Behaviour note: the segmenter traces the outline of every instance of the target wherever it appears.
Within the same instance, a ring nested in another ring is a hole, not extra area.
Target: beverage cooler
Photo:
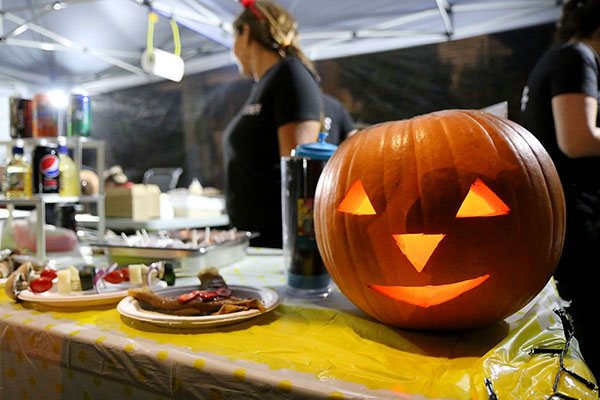
[[[74,137],[60,137],[22,137],[0,143],[8,157],[2,176],[2,193],[0,197],[0,206],[6,206],[11,211],[16,206],[32,208],[36,216],[35,233],[30,250],[35,251],[37,257],[45,258],[47,248],[47,233],[43,226],[47,221],[47,208],[52,207],[54,218],[50,223],[64,228],[76,230],[76,226],[68,221],[73,220],[78,206],[92,205],[97,218],[97,232],[105,232],[105,215],[103,175],[105,154],[103,142],[80,136]],[[100,178],[98,194],[82,194],[79,173],[82,167],[83,150],[96,151],[96,163],[92,167]]]

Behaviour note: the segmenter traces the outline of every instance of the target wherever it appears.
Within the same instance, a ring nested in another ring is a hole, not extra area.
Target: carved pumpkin
[[[358,307],[384,323],[414,329],[467,329],[500,320],[521,309],[545,286],[557,265],[563,245],[565,225],[564,195],[556,170],[548,154],[532,135],[516,123],[481,111],[447,110],[402,121],[379,124],[363,131],[345,141],[328,162],[320,178],[316,192],[314,221],[319,250],[330,275],[343,293]]]

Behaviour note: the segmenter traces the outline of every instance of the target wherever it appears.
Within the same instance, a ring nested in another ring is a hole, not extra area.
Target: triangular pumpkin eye
[[[457,213],[456,218],[485,217],[504,215],[508,214],[510,212],[510,208],[481,180],[477,178],[471,187],[460,208]]]
[[[338,207],[338,211],[358,215],[373,215],[377,214],[368,197],[361,181],[357,180],[352,185],[346,194],[346,195]]]

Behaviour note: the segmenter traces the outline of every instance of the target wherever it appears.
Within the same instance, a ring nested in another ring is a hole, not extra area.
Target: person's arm
[[[291,122],[283,125],[278,128],[278,133],[280,156],[289,156],[292,149],[295,149],[297,145],[304,144],[317,141],[318,135],[320,128],[320,121],[301,121],[299,122]]]
[[[552,98],[552,108],[558,145],[561,151],[570,158],[574,158],[600,155],[600,128],[596,126],[596,121],[598,110],[598,102],[596,98],[588,95],[577,93],[560,94]]]

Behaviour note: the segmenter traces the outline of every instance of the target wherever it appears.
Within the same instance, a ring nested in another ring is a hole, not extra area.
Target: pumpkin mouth
[[[488,279],[490,275],[486,274],[479,277],[448,284],[419,286],[386,286],[367,283],[368,287],[385,296],[393,299],[417,306],[425,308],[438,305],[449,301],[475,288]]]

